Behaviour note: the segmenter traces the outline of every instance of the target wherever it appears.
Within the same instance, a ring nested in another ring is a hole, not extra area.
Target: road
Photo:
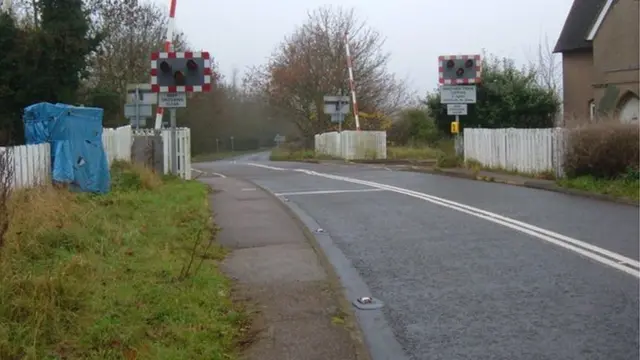
[[[309,164],[268,161],[268,154],[262,153],[228,161],[194,164],[196,168],[212,176],[226,176],[249,180],[294,204],[317,222],[351,263],[374,297],[384,301],[384,319],[408,359],[580,359],[639,359],[639,209],[635,207],[526,188],[425,174],[399,171],[366,165]]]

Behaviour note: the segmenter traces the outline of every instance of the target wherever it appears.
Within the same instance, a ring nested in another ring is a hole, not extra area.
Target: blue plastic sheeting
[[[103,108],[77,107],[64,104],[38,103],[25,108],[23,119],[25,127],[25,138],[27,144],[38,144],[47,142],[51,144],[52,179],[56,182],[69,184],[71,189],[78,191],[100,193],[108,193],[110,186],[110,176],[108,163],[102,141],[102,129]]]

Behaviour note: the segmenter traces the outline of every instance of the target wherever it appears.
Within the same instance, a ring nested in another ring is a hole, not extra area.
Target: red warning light
[[[198,69],[198,65],[193,59],[189,59],[186,64],[188,69],[191,71],[194,71]]]

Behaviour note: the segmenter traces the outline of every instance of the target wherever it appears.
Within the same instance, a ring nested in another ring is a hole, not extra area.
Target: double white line
[[[420,199],[454,210],[464,213],[504,226],[574,252],[601,263],[636,277],[640,279],[640,262],[625,256],[564,235],[494,213],[484,210],[438,197],[406,189],[374,182],[317,172],[303,169],[291,169],[277,168],[260,164],[249,163],[249,165],[262,167],[275,170],[291,170],[315,176],[373,187],[379,189],[398,193]]]

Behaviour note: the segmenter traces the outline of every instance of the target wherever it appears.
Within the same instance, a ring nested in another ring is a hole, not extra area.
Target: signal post
[[[447,105],[447,114],[451,116],[455,116],[455,120],[451,124],[451,132],[458,137],[460,130],[460,116],[468,115],[468,104],[475,104],[477,92],[476,85],[481,83],[482,64],[480,55],[444,55],[439,57],[439,71],[440,99],[441,103]]]
[[[186,93],[211,91],[212,73],[210,56],[208,52],[154,52],[151,56],[151,91],[159,94],[158,106],[170,109],[171,143],[171,173],[178,174],[176,127],[176,109],[187,107],[187,98]]]

